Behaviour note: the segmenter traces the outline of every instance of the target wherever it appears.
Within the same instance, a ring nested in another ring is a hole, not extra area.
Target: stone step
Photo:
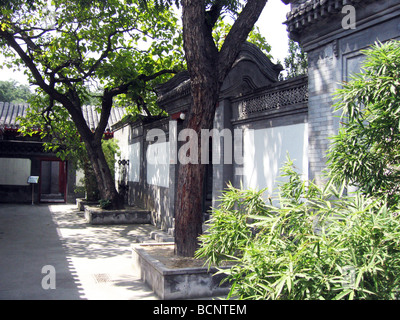
[[[168,235],[169,235],[173,237],[174,237],[175,233],[175,228],[168,228],[168,233],[167,231]]]
[[[161,230],[155,230],[150,233],[150,237],[156,241],[157,242],[174,242],[174,237],[169,234],[168,233]]]
[[[85,199],[81,198],[77,198],[76,201],[77,208],[81,211],[83,211],[85,210],[85,206],[95,206],[99,204],[99,201],[89,201]]]
[[[150,243],[157,243],[157,241],[153,239],[149,236],[136,236],[136,243],[145,243],[143,244]]]
[[[85,206],[84,215],[87,222],[91,224],[109,225],[120,224],[151,224],[151,215],[150,211],[138,208],[132,207],[128,207],[124,209],[118,210],[105,210],[98,207]]]
[[[170,242],[174,242],[174,237],[173,237],[166,232],[165,232],[161,230],[152,230],[148,235],[138,236],[135,237],[135,242],[138,243],[159,243]]]

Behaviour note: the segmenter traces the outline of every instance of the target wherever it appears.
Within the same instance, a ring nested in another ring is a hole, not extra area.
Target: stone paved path
[[[0,204],[0,299],[38,299],[42,300],[53,299],[84,299],[117,300],[157,299],[152,290],[132,273],[130,245],[135,241],[136,237],[142,237],[148,235],[155,228],[150,225],[130,225],[96,226],[88,225],[83,218],[83,214],[77,210],[75,205],[56,204],[52,205],[18,205]],[[44,290],[41,283],[50,283],[50,273],[42,268],[49,265],[54,267],[56,288]]]

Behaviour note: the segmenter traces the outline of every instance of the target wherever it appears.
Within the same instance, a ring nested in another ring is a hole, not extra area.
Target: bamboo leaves
[[[376,43],[371,49],[362,51],[366,57],[361,74],[354,75],[350,82],[343,84],[343,88],[337,91],[337,100],[336,109],[342,111],[342,125],[337,136],[334,137],[328,155],[328,160],[331,176],[337,181],[346,180],[349,184],[358,187],[364,194],[379,196],[386,196],[391,204],[398,202],[400,175],[398,168],[399,164],[400,136],[400,107],[399,88],[400,42],[393,40],[384,44]]]
[[[331,180],[322,189],[310,182],[303,182],[293,168],[290,159],[283,169],[283,174],[287,180],[280,187],[281,196],[279,204],[275,206],[265,204],[260,192],[236,189],[231,186],[223,195],[218,209],[214,209],[208,232],[201,237],[201,247],[198,251],[198,256],[209,258],[208,262],[220,264],[224,261],[234,262],[235,266],[220,271],[228,274],[228,280],[233,283],[229,297],[237,297],[241,299],[302,300],[373,299],[390,299],[397,297],[400,259],[400,225],[399,216],[394,215],[393,208],[389,208],[384,200],[371,198],[356,193],[353,197],[345,196],[343,185],[336,186]]]

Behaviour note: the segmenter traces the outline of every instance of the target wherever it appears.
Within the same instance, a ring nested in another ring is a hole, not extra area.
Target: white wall
[[[286,160],[287,152],[304,179],[308,179],[308,133],[307,124],[300,124],[263,129],[252,130],[248,129],[244,130],[243,139],[244,166],[243,167],[243,187],[247,189],[254,189],[258,190],[267,187],[266,195],[274,193],[277,186],[277,180],[280,174],[280,169]]]
[[[0,185],[28,185],[27,180],[30,175],[31,171],[31,159],[4,158],[0,158]]]
[[[118,144],[120,156],[116,156],[116,160],[114,168],[115,172],[115,185],[118,191],[118,185],[120,181],[121,181],[123,177],[124,171],[123,167],[118,164],[118,160],[124,160],[128,159],[129,154],[128,145],[130,131],[130,127],[128,126],[123,126],[114,132],[114,141]]]
[[[153,185],[164,187],[169,187],[169,167],[170,163],[169,150],[170,149],[169,142],[161,142],[157,143],[154,143],[148,146],[146,155],[147,167],[147,183]]]
[[[139,182],[140,178],[140,165],[141,161],[140,154],[141,150],[140,145],[140,141],[135,143],[128,146],[129,167],[129,176],[128,181],[135,182]]]

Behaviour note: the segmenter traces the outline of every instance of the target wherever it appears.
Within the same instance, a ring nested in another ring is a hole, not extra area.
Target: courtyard
[[[157,299],[153,291],[138,278],[133,275],[131,263],[131,244],[135,242],[137,238],[146,236],[155,228],[150,225],[130,225],[96,226],[87,224],[83,217],[83,212],[78,211],[75,205],[67,204],[44,204],[40,205],[0,204],[0,300],[81,300],[146,300]]]

